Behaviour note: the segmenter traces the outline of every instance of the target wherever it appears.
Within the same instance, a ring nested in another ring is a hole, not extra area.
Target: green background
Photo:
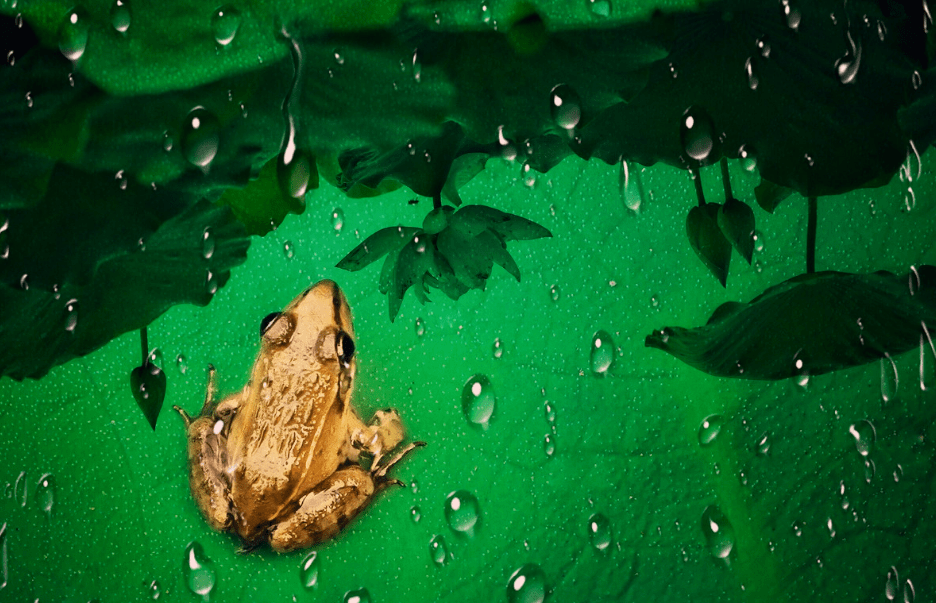
[[[462,198],[528,217],[552,230],[555,238],[514,244],[523,277],[519,284],[498,268],[484,292],[472,291],[456,303],[438,295],[425,307],[408,295],[394,324],[387,319],[387,299],[375,291],[378,266],[353,274],[330,268],[366,235],[390,223],[419,224],[429,201],[410,206],[403,191],[370,200],[350,200],[328,185],[308,195],[308,210],[252,244],[247,259],[207,308],[176,306],[149,327],[169,379],[168,395],[155,433],[135,407],[127,376],[140,355],[137,334],[125,334],[97,352],[54,369],[41,382],[0,380],[0,484],[6,484],[0,507],[8,574],[2,600],[79,601],[146,601],[157,582],[159,600],[192,601],[184,569],[187,544],[199,542],[216,575],[212,600],[340,601],[347,592],[366,587],[373,601],[506,600],[509,576],[527,562],[541,567],[552,601],[666,600],[670,601],[885,600],[888,593],[930,599],[933,566],[934,360],[927,350],[922,382],[917,352],[896,358],[899,381],[894,396],[890,367],[873,364],[810,379],[807,385],[724,380],[710,377],[642,344],[646,334],[665,325],[699,325],[724,300],[748,300],[767,287],[804,271],[805,200],[794,195],[771,216],[754,208],[763,245],[750,268],[735,256],[726,291],[717,285],[687,244],[682,224],[695,195],[686,172],[662,166],[639,170],[646,193],[638,213],[624,207],[616,168],[570,158],[529,187],[517,165],[498,160],[462,190]],[[307,591],[299,576],[304,553],[238,555],[236,539],[210,531],[188,493],[183,426],[168,406],[178,404],[194,413],[202,402],[208,362],[217,366],[222,394],[242,388],[257,349],[259,320],[326,276],[340,282],[354,311],[360,364],[355,403],[364,416],[387,405],[399,409],[411,437],[429,442],[394,471],[412,487],[386,491],[336,540],[317,548],[318,583]],[[820,200],[817,268],[851,271],[893,270],[936,261],[930,235],[935,205],[927,156],[921,178],[912,182],[917,204],[907,212],[904,182]],[[488,376],[497,395],[496,410],[486,431],[467,423],[460,396],[467,379],[479,373]],[[445,498],[456,489],[473,492],[479,503],[481,525],[472,538],[459,537],[445,521]],[[715,504],[731,524],[728,560],[716,557],[703,529],[703,511]],[[612,334],[617,355],[607,375],[591,373],[591,336],[601,328]],[[612,542],[604,552],[592,547],[588,525],[595,512],[608,518]],[[736,196],[751,201],[757,177],[731,165]],[[710,413],[724,417],[713,444],[700,446],[699,425]],[[450,557],[441,567],[431,560],[430,539],[441,534]],[[710,200],[720,199],[714,168],[703,170]],[[870,452],[863,457],[850,430],[853,425]],[[341,230],[334,229],[333,210],[345,213]],[[555,453],[546,455],[545,435],[554,435]],[[553,424],[543,411],[547,402],[556,409]]]

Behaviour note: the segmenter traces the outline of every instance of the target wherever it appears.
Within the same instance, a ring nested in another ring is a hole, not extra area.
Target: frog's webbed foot
[[[405,487],[406,484],[400,480],[386,477],[388,471],[392,468],[411,452],[417,448],[426,446],[426,442],[418,441],[408,445],[389,460],[380,465],[375,458],[375,463],[372,468],[372,475],[375,485],[375,491],[380,491],[391,485],[396,485]]]

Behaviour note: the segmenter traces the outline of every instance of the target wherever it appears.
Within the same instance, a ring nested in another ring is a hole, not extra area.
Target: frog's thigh
[[[192,422],[188,429],[188,453],[190,473],[190,485],[192,493],[200,510],[210,525],[216,530],[223,531],[227,530],[231,522],[231,507],[228,482],[224,479],[223,440],[214,432],[217,419],[210,417],[202,417]]]
[[[405,433],[399,413],[394,408],[376,411],[369,425],[365,425],[356,415],[351,418],[351,428],[352,438],[356,446],[377,457],[388,451],[397,447],[404,438]]]
[[[270,536],[271,547],[275,550],[285,552],[308,547],[329,540],[335,536],[362,510],[367,506],[374,493],[374,483],[370,474],[357,465],[351,465],[337,471],[304,497],[297,511],[272,528]]]

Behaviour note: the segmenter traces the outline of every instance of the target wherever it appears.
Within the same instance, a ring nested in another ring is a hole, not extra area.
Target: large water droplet
[[[463,387],[462,400],[463,412],[470,423],[486,428],[490,421],[495,410],[496,400],[493,386],[485,375],[477,374],[469,379]]]
[[[717,506],[711,505],[704,510],[701,520],[701,525],[709,550],[714,557],[722,559],[729,557],[735,543],[735,536],[733,527],[726,517]]]
[[[899,590],[899,576],[896,567],[892,566],[888,571],[885,586],[885,598],[890,601],[895,599]]]
[[[509,578],[507,586],[507,598],[510,603],[544,603],[546,596],[546,583],[545,574],[539,566],[529,562],[516,570]]]
[[[200,595],[207,600],[216,583],[216,574],[211,560],[207,558],[201,545],[197,542],[192,542],[185,548],[185,560],[183,566],[183,570],[188,588],[193,594]]]
[[[788,27],[796,32],[801,22],[801,14],[798,9],[791,5],[791,0],[780,0],[780,3],[783,14]]]
[[[157,580],[153,580],[148,587],[148,592],[151,599],[156,600],[160,599],[161,593],[161,588],[160,584]]]
[[[682,118],[680,130],[682,145],[688,157],[701,164],[706,164],[713,153],[715,143],[714,124],[706,111],[700,107],[693,106],[686,110]]]
[[[904,603],[914,603],[915,597],[915,589],[912,583],[909,579],[904,580],[903,595],[903,599]]]
[[[641,208],[643,199],[643,190],[638,166],[630,164],[626,161],[622,161],[620,167],[618,184],[621,197],[626,208],[633,212],[639,212]]]
[[[755,157],[753,149],[750,145],[742,145],[739,149],[739,158],[743,169],[748,172],[752,172],[756,169],[757,165],[756,157]]]
[[[747,79],[748,85],[751,90],[756,90],[759,84],[759,79],[754,70],[754,61],[753,57],[749,57],[746,61],[744,67],[744,71]]]
[[[581,102],[577,93],[569,86],[565,84],[560,84],[552,89],[550,100],[550,108],[553,121],[560,127],[567,130],[574,129],[578,124],[581,118]]]
[[[301,150],[288,148],[278,156],[277,175],[280,188],[283,194],[297,200],[302,204],[310,182],[312,178],[313,160],[308,153]]]
[[[343,603],[371,603],[371,598],[369,592],[366,588],[359,589],[346,592],[343,599]]]
[[[186,159],[192,164],[205,169],[214,159],[217,153],[219,145],[220,123],[217,118],[204,107],[197,106],[187,116],[183,125],[181,139],[181,148]]]
[[[722,417],[716,413],[705,418],[700,425],[698,435],[698,439],[701,446],[709,446],[717,437],[720,431],[722,424]]]
[[[614,362],[615,356],[613,339],[609,333],[600,329],[593,335],[591,344],[590,357],[590,365],[592,372],[596,375],[603,375],[610,369]]]
[[[448,563],[449,557],[443,536],[439,535],[435,535],[430,541],[429,546],[430,555],[434,563],[438,566],[443,566]]]
[[[855,80],[860,66],[862,51],[861,44],[855,42],[850,32],[846,32],[847,41],[849,47],[845,55],[837,60],[835,64],[836,72],[842,84],[852,84]]]
[[[117,32],[124,33],[129,29],[131,22],[131,14],[128,2],[130,0],[115,0],[110,12],[111,23],[113,27]]]
[[[47,518],[52,518],[56,500],[56,489],[55,480],[52,474],[48,473],[40,477],[38,481],[35,500],[40,509],[44,512]]]
[[[300,566],[300,580],[302,585],[306,590],[310,590],[317,586],[318,582],[319,566],[317,558],[317,552],[313,551],[304,556]]]
[[[241,18],[238,10],[228,5],[217,9],[212,16],[211,25],[213,35],[216,42],[224,48],[231,43],[236,36],[240,23]]]
[[[450,528],[458,534],[470,537],[474,535],[480,526],[480,510],[478,502],[475,496],[466,490],[460,490],[450,494],[446,499],[445,506],[445,517]]]
[[[604,551],[610,546],[612,535],[610,522],[606,516],[600,513],[595,513],[588,519],[587,527],[590,541],[593,547],[600,551]]]
[[[88,29],[89,21],[87,16],[81,9],[72,9],[67,13],[63,22],[59,30],[59,47],[63,55],[72,62],[78,61],[82,57],[87,45],[88,37]]]
[[[867,420],[862,420],[849,426],[849,432],[854,438],[857,451],[864,457],[868,457],[873,450],[876,439],[876,431],[872,423]]]

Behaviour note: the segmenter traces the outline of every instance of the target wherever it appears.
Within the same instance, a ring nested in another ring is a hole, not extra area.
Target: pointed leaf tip
[[[718,224],[718,214],[722,206],[719,204],[709,203],[705,205],[692,207],[687,218],[687,235],[692,248],[705,265],[725,288],[729,269],[731,254],[731,244],[722,232]]]
[[[729,197],[717,213],[717,223],[724,236],[745,260],[749,264],[751,264],[754,248],[754,240],[753,235],[755,227],[755,218],[752,210],[746,203]]]
[[[155,430],[158,416],[163,404],[166,392],[167,380],[165,373],[154,364],[149,362],[136,368],[131,372],[130,379],[132,393],[137,403],[153,430]]]

